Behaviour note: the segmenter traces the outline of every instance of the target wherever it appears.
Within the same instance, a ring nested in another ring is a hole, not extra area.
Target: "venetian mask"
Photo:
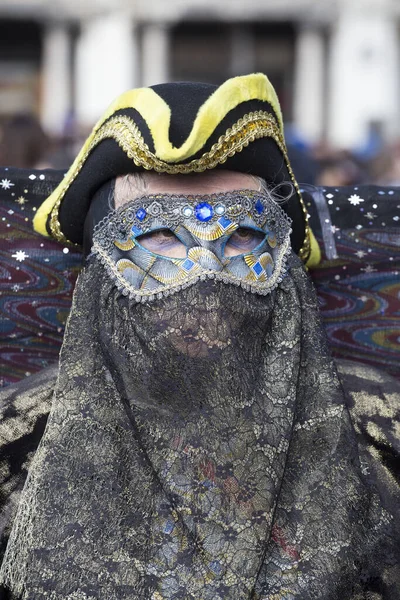
[[[285,213],[268,194],[250,190],[240,190],[232,192],[208,195],[174,195],[154,194],[130,201],[110,214],[97,225],[94,234],[92,251],[103,263],[122,294],[138,301],[150,301],[172,293],[193,284],[198,280],[213,279],[241,286],[251,292],[264,295],[274,289],[284,276],[286,259],[290,249],[291,222]]]

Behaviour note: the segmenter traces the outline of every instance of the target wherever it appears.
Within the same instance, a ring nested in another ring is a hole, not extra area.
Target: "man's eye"
[[[140,245],[153,253],[172,258],[186,258],[186,247],[170,229],[162,229],[155,231],[140,236],[136,238]]]
[[[230,257],[235,256],[249,252],[255,249],[260,243],[264,241],[266,236],[263,232],[253,229],[244,227],[240,227],[230,236],[225,246],[224,253],[225,257]]]

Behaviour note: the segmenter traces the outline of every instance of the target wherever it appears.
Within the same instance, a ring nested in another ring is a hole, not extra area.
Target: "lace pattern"
[[[398,556],[393,549],[396,524],[361,468],[358,448],[339,381],[321,331],[316,300],[298,258],[290,256],[288,275],[270,295],[262,296],[215,280],[201,281],[177,294],[144,304],[122,296],[100,262],[93,256],[80,276],[62,350],[58,380],[47,428],[32,464],[0,574],[0,580],[13,595],[24,600],[92,600],[105,597],[110,600],[269,600],[273,598],[358,599],[373,595],[377,598],[397,599]]]

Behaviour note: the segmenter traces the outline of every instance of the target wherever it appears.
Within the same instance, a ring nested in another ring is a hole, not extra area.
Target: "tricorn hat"
[[[291,197],[283,206],[293,221],[292,247],[306,261],[310,250],[310,237],[305,207],[290,165],[283,134],[282,116],[276,94],[267,77],[263,73],[231,78],[220,86],[198,83],[169,83],[128,91],[116,99],[96,125],[65,177],[37,211],[33,223],[37,232],[82,245],[85,219],[92,199],[97,190],[108,181],[120,175],[148,170],[172,174],[185,174],[201,172],[211,169],[227,169],[263,177],[271,187],[280,185],[282,194],[286,196],[285,185]]]

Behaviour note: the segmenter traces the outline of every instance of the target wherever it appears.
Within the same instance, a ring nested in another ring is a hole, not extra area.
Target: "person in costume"
[[[38,232],[82,245],[88,258],[77,282],[58,367],[2,392],[3,419],[1,429],[3,443],[1,523],[4,553],[0,574],[3,598],[30,600],[136,600],[241,600],[304,599],[395,600],[400,597],[398,384],[390,378],[367,368],[335,364],[326,345],[315,294],[302,261],[314,260],[317,252],[308,224],[302,196],[292,173],[286,151],[279,103],[266,75],[258,74],[230,79],[219,87],[204,84],[174,83],[128,92],[116,100],[94,129],[72,167],[37,212],[33,223]],[[19,472],[29,464],[28,477],[17,477],[9,447],[17,432],[26,440],[19,447]],[[50,410],[45,431],[41,419]]]

